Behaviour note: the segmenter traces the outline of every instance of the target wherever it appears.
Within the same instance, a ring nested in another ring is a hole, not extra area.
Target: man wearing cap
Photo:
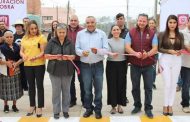
[[[24,31],[24,25],[22,21],[23,20],[18,20],[11,26],[15,27],[16,31],[14,35],[14,42],[20,46],[21,40],[25,34]],[[24,70],[24,65],[22,64],[24,63],[20,64],[21,77],[21,81],[22,87],[26,92],[28,90],[28,86]]]

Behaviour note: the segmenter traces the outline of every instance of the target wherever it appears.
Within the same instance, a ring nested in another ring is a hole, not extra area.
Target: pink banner
[[[9,27],[9,22],[10,24],[9,19],[9,15],[0,15],[0,21],[4,21],[6,26]]]

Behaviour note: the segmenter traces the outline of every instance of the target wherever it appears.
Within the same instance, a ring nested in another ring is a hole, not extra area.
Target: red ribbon
[[[76,69],[77,71],[78,76],[80,74],[80,70],[77,66],[73,61],[74,60],[70,60]]]
[[[185,55],[190,55],[190,52],[186,51],[188,50],[183,49],[179,51],[181,52],[180,53],[184,54]]]
[[[68,60],[71,61],[71,62],[74,66],[76,68],[78,76],[80,74],[80,70],[77,66],[73,61],[74,60]],[[57,58],[64,57],[68,57],[64,55],[60,56],[62,55],[52,55],[47,57]]]

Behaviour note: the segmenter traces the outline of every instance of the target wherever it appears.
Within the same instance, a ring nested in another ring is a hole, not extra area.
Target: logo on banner
[[[187,14],[178,14],[178,26],[180,30],[183,30],[186,26],[187,22],[188,24],[188,19],[189,15]]]
[[[4,21],[6,26],[9,27],[9,15],[0,15],[0,21]]]

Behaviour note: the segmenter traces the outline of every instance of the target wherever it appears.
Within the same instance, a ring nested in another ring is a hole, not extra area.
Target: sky
[[[74,8],[76,10],[76,14],[79,16],[79,20],[83,22],[84,22],[84,20],[87,16],[92,15],[98,18],[98,17],[105,16],[116,17],[114,16],[118,13],[124,13],[126,16],[127,10],[127,0],[70,0],[70,7]],[[154,12],[154,0],[129,0],[129,7],[128,12],[130,17],[135,18],[137,18],[138,14],[141,13],[146,13],[150,16],[153,16]],[[69,0],[41,0],[43,6],[61,6],[65,7],[67,5],[68,1]]]

